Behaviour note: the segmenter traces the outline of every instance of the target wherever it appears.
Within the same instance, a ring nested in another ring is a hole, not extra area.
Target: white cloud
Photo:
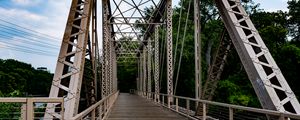
[[[15,19],[15,20],[17,19],[22,20],[28,22],[36,22],[41,21],[46,19],[47,18],[41,15],[36,14],[23,9],[13,8],[15,9],[5,9],[0,7],[0,16],[5,16],[5,18]]]
[[[17,5],[26,6],[33,6],[38,4],[41,3],[41,0],[12,0],[13,3]]]
[[[0,48],[4,48],[8,46],[4,43],[0,41]]]
[[[0,51],[1,59],[5,59],[14,58],[15,56],[14,52],[6,48],[10,47],[7,45],[7,44],[0,41]]]
[[[47,18],[47,19],[40,28],[37,28],[40,32],[49,34],[50,35],[60,38],[59,42],[62,39],[66,24],[71,3],[71,0],[47,0],[49,1],[45,4],[48,4],[48,6],[45,11],[52,11],[50,12],[45,13]]]

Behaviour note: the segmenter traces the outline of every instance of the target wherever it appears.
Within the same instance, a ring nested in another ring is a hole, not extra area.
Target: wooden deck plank
[[[111,111],[109,115],[107,120],[188,120],[188,119],[178,114],[160,106],[155,104],[152,102],[146,99],[140,97],[136,95],[125,93],[121,93],[118,98]]]

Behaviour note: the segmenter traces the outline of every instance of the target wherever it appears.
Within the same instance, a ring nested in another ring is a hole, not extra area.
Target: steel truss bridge
[[[189,1],[189,8],[193,4],[194,12],[195,78],[196,98],[174,96],[174,60],[172,30],[172,0],[102,0],[102,38],[98,38],[97,0],[72,0],[67,23],[58,58],[49,98],[1,98],[0,102],[11,103],[21,103],[21,119],[58,119],[77,120],[82,119],[86,120],[105,119],[208,119],[278,119],[284,120],[289,119],[300,119],[300,105],[295,95],[288,84],[252,22],[244,9],[240,0],[218,0],[214,1],[226,28],[220,41],[220,46],[209,71],[209,76],[202,87],[201,74],[201,62],[200,19],[199,0]],[[234,46],[246,71],[263,109],[245,107],[215,102],[211,101],[221,74],[224,68],[224,64],[229,51]],[[131,90],[131,94],[118,93],[117,64],[130,63],[138,67],[138,76],[136,80],[137,90]],[[161,94],[160,89],[162,58],[166,58],[167,94]],[[47,103],[44,107],[37,110],[38,106],[34,103]],[[162,52],[161,46],[166,46],[166,53]],[[224,34],[229,34],[230,38],[225,38]]]

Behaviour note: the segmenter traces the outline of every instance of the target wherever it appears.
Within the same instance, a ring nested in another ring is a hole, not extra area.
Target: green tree
[[[300,16],[299,18],[300,14],[300,1],[298,0],[290,0],[289,2],[288,0],[289,18],[288,20],[289,24],[289,31],[291,36],[293,37],[292,40],[296,42],[299,47],[300,43]]]
[[[47,71],[37,70],[35,69],[29,64],[17,61],[12,59],[2,60],[0,58],[0,91],[5,95],[6,95],[15,91],[17,91],[16,90],[20,92],[21,96],[29,95],[48,96],[51,83],[53,75]]]
[[[0,118],[3,119],[20,119],[21,112],[21,108],[22,104],[20,103],[0,103]],[[4,95],[0,90],[0,97],[20,97],[21,95],[20,91],[16,90],[12,92],[6,95]]]

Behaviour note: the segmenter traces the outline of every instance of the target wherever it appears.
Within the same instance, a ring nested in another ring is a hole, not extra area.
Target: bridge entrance
[[[116,119],[151,118],[173,119],[177,118],[202,119],[248,119],[252,117],[264,119],[300,119],[300,105],[295,95],[292,91],[272,56],[242,5],[240,0],[213,0],[225,25],[224,33],[228,34],[230,38],[222,38],[218,53],[210,71],[208,79],[203,83],[201,73],[201,46],[200,5],[199,0],[189,0],[187,14],[194,14],[194,23],[192,27],[194,31],[194,36],[188,36],[194,38],[194,47],[191,53],[195,55],[194,65],[195,98],[187,98],[174,95],[178,78],[173,75],[176,71],[174,63],[180,63],[176,67],[180,67],[182,55],[178,55],[174,51],[182,51],[173,44],[175,37],[173,37],[173,15],[172,0],[101,0],[102,10],[102,38],[98,37],[98,31],[97,0],[72,0],[70,11],[58,58],[49,98],[41,101],[47,103],[44,109],[44,119],[65,119],[69,120],[92,119]],[[258,109],[220,103],[210,101],[214,93],[228,53],[232,46],[236,49],[250,81],[258,97],[263,109]],[[23,108],[27,119],[33,119],[35,110],[33,106],[35,99],[21,100],[14,101],[25,104]],[[119,94],[119,90],[124,93],[131,89],[135,89],[133,94]],[[10,99],[4,99],[0,102],[10,102]],[[183,28],[177,28],[186,30],[187,26]],[[161,94],[164,89],[166,94]],[[53,100],[50,98],[62,98]],[[178,112],[174,114],[169,111]],[[182,36],[186,37],[184,32]],[[180,60],[176,61],[178,56]]]
[[[97,0],[72,0],[72,3],[64,36],[50,93],[50,97],[61,97],[66,96],[65,101],[65,109],[64,118],[71,118],[78,114],[78,109],[83,97],[87,106],[91,106],[100,100],[115,93],[119,89],[126,91],[130,88],[136,88],[137,94],[150,98],[154,97],[154,101],[161,101],[160,94],[162,88],[166,88],[167,99],[165,99],[166,103],[169,108],[174,104],[174,85],[178,84],[174,81],[174,65],[177,55],[173,53],[173,48],[177,51],[177,46],[173,47],[173,41],[172,0],[102,0],[102,26],[103,30],[102,47],[99,46],[97,24]],[[294,94],[290,88],[277,65],[242,5],[240,0],[215,0],[215,4],[218,9],[223,22],[230,37],[228,47],[232,44],[235,48],[248,75],[248,77],[264,109],[300,114],[300,105]],[[200,17],[199,0],[189,1],[188,15],[190,12],[190,8],[194,8],[194,34],[195,76],[195,99],[199,100],[202,98],[209,100],[214,93],[219,77],[224,65],[222,60],[216,62],[208,79],[202,89],[201,72],[201,64]],[[122,65],[126,66],[133,65],[137,70],[128,67],[124,68],[129,74],[118,79],[118,69],[118,65]],[[204,106],[195,102],[194,107],[197,115],[202,115],[206,110],[202,111]],[[161,87],[161,82],[165,74],[166,86]],[[219,54],[222,59],[226,61],[226,54]],[[55,109],[47,109],[46,113],[50,113],[55,112]],[[48,104],[47,108],[55,107],[57,104]],[[46,114],[46,117],[53,117],[53,114]],[[130,83],[136,83],[135,87],[131,86]],[[85,91],[86,95],[81,95],[82,91]],[[226,47],[225,51],[230,48]]]

